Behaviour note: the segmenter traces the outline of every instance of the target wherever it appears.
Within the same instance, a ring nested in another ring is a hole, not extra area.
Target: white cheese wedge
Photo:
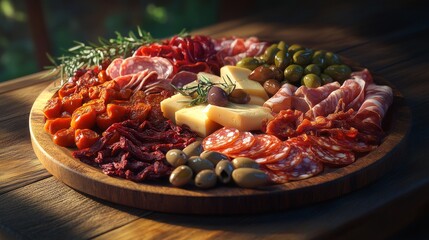
[[[235,104],[231,103],[226,107],[221,107],[213,105],[208,105],[207,115],[209,119],[220,124],[221,125],[227,127],[232,127],[236,128],[241,131],[261,130],[263,122],[272,119],[273,117],[269,108],[263,107],[258,105],[242,104]]]
[[[212,133],[218,129],[222,127],[217,123],[208,118],[207,115],[208,105],[198,105],[191,107],[186,107],[179,110],[175,113],[175,118],[176,124],[180,126],[187,125],[192,130],[197,133],[201,137],[205,137]]]
[[[160,104],[161,110],[163,114],[163,116],[172,121],[175,122],[176,117],[175,116],[176,112],[181,109],[187,107],[192,98],[188,96],[185,96],[179,93],[179,94],[174,95],[171,97],[163,100]]]
[[[262,85],[258,82],[248,79],[248,77],[251,72],[251,70],[244,68],[233,66],[225,66],[220,69],[220,74],[222,79],[231,79],[232,82],[235,82],[237,90],[238,89],[242,89],[250,95],[253,96],[257,96],[267,101],[268,97],[268,96],[265,90]]]

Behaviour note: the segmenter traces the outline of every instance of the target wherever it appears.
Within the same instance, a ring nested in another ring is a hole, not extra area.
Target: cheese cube
[[[244,68],[233,66],[225,66],[220,69],[220,74],[222,79],[228,80],[228,76],[232,82],[235,82],[237,90],[238,89],[242,89],[250,95],[252,96],[256,96],[260,97],[265,100],[267,100],[268,96],[265,90],[262,85],[258,82],[248,79],[248,77],[251,72],[251,70]]]
[[[228,127],[232,127],[236,128],[241,131],[261,130],[263,122],[272,119],[273,117],[269,108],[263,107],[258,105],[242,104],[235,104],[231,103],[226,107],[221,107],[213,105],[209,105],[207,113],[208,118],[213,121],[218,123],[223,126]]]
[[[175,115],[177,111],[188,106],[190,101],[193,99],[189,96],[185,96],[179,93],[179,94],[174,95],[171,97],[163,100],[160,104],[161,110],[163,114],[163,116],[172,121],[175,122]]]
[[[177,111],[175,115],[175,120],[177,125],[181,126],[186,125],[193,131],[197,133],[201,137],[205,137],[222,127],[218,124],[207,117],[207,105],[197,105],[195,106],[183,108]]]

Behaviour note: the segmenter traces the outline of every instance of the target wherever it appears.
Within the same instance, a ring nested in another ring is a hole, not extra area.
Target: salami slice
[[[269,178],[272,182],[277,184],[281,184],[285,183],[289,181],[289,176],[286,172],[282,171],[274,171],[267,168],[261,167],[261,171],[262,170],[267,174]]]
[[[147,69],[149,72],[156,71],[161,79],[166,79],[172,74],[173,70],[173,66],[170,61],[164,58],[159,57],[135,56],[124,59],[120,66],[119,74],[122,75],[134,74],[143,71]]]
[[[107,75],[111,77],[113,79],[117,78],[117,77],[121,76],[119,72],[121,64],[122,64],[123,60],[122,58],[116,58],[110,63],[106,70]]]
[[[321,136],[316,136],[308,135],[309,139],[314,143],[324,148],[329,149],[333,151],[347,151],[350,149],[348,148],[340,145],[331,139],[332,138]]]
[[[229,156],[232,154],[238,153],[242,151],[250,148],[253,144],[255,140],[255,138],[252,133],[248,132],[241,132],[239,137],[232,143],[226,148],[222,150],[222,154],[223,153]]]
[[[272,135],[264,134],[258,134],[260,135],[255,135],[255,140],[253,144],[250,148],[239,153],[234,156],[235,157],[246,157],[254,159],[270,155],[271,152],[276,151],[281,145],[282,141],[276,137]]]
[[[240,136],[240,133],[238,129],[232,128],[223,127],[205,138],[202,143],[203,148],[206,150],[217,150],[222,149],[227,147],[233,142]]]
[[[318,174],[323,171],[323,165],[322,163],[317,161],[313,158],[311,157],[315,155],[306,155],[299,164],[290,169],[286,171],[287,177],[288,175],[289,180],[300,180],[304,179],[309,178]]]
[[[343,166],[348,165],[354,162],[355,160],[355,156],[353,152],[347,151],[336,151],[316,145],[312,145],[310,148],[316,157],[317,160],[321,162],[329,165],[335,167]]]
[[[377,148],[377,145],[373,145],[362,142],[355,141],[344,139],[337,139],[333,137],[329,137],[330,140],[336,145],[341,146],[352,151],[359,152],[368,152],[373,150]]]
[[[280,159],[284,159],[287,158],[287,157],[290,152],[291,148],[288,143],[284,142],[278,147],[277,151],[271,152],[271,154],[267,156],[255,159],[256,162],[260,164],[266,164],[278,162]]]
[[[290,144],[289,151],[289,152],[287,156],[280,159],[276,162],[272,162],[268,164],[265,164],[266,167],[272,170],[277,171],[281,171],[289,169],[297,165],[301,162],[303,158],[305,153],[302,151],[306,151],[304,149],[300,147],[295,144]]]

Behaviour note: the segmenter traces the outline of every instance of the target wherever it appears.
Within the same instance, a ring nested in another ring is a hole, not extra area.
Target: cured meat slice
[[[222,150],[223,153],[227,155],[229,155],[241,152],[242,151],[250,148],[253,144],[255,140],[255,138],[252,133],[248,132],[241,132],[239,137],[232,143],[226,148]]]
[[[304,155],[305,154],[304,149],[293,143],[292,142],[289,146],[289,151],[288,155],[281,158],[276,162],[268,162],[268,163],[264,165],[269,169],[276,171],[281,171],[286,170],[295,166],[301,162]]]
[[[350,151],[334,151],[330,149],[322,147],[318,145],[312,145],[310,148],[311,150],[319,161],[323,163],[327,164],[331,166],[336,167],[348,165],[354,162],[355,160],[355,155]]]
[[[255,163],[256,162],[260,164],[267,164],[275,162],[277,162],[281,159],[282,159],[286,158],[289,154],[291,150],[291,148],[288,143],[284,142],[284,143],[280,145],[277,151],[273,152],[270,153],[270,155],[263,157],[262,157],[255,159]]]
[[[373,78],[371,74],[368,69],[364,69],[361,71],[351,73],[351,76],[352,78],[357,77],[365,81],[367,85],[373,83]]]
[[[120,67],[123,61],[123,59],[121,58],[116,58],[110,63],[106,70],[106,74],[112,78],[113,79],[114,79],[120,76],[119,69],[120,71]]]
[[[262,170],[266,173],[271,181],[276,184],[281,184],[285,183],[289,181],[289,175],[284,171],[274,171],[269,169],[262,166],[261,169]]]
[[[269,108],[274,112],[277,113],[281,111],[282,110],[291,109],[292,107],[292,99],[296,90],[297,90],[297,87],[291,84],[287,83],[280,88],[276,94],[275,94],[262,105]]]
[[[322,136],[314,136],[308,135],[308,138],[314,143],[324,148],[329,149],[333,151],[345,151],[349,150],[345,147],[341,145],[339,145],[334,141],[331,138]]]
[[[223,127],[205,138],[202,142],[202,145],[205,150],[217,150],[226,148],[240,136],[240,133],[238,129],[232,128]]]
[[[114,78],[114,80],[118,85],[121,89],[126,88],[124,87],[130,83],[130,82],[134,77],[134,75],[124,75],[126,76],[121,76]]]
[[[303,98],[308,105],[310,109],[317,104],[329,96],[330,93],[340,88],[340,84],[337,82],[332,82],[316,88],[309,88],[305,86],[302,86],[297,89],[295,93],[295,96]]]
[[[286,171],[286,175],[288,176],[289,180],[300,180],[304,179],[309,178],[318,174],[323,171],[324,168],[322,163],[317,161],[314,158],[310,157],[315,155],[308,156],[308,155],[303,157],[302,161],[297,165],[291,168]]]
[[[276,151],[281,145],[281,140],[276,137],[272,135],[264,134],[254,135],[255,139],[253,145],[249,148],[248,149],[236,154],[233,154],[233,157],[247,157],[253,159],[260,158],[258,157],[268,156],[272,151]]]
[[[359,108],[362,104],[365,98],[365,90],[367,85],[365,81],[361,78],[358,76],[353,76],[354,80],[358,83],[360,87],[360,91],[353,101],[350,102],[346,108],[347,109],[351,109],[358,110]]]
[[[300,125],[303,120],[303,114],[301,111],[288,109],[289,110],[282,110],[272,119],[267,123],[266,129],[265,133],[274,135],[283,140],[285,140],[296,135],[296,130],[298,125]]]
[[[162,57],[135,56],[124,59],[120,66],[119,74],[122,75],[134,74],[142,71],[148,69],[149,72],[154,71],[158,73],[158,77],[163,79],[167,79],[172,74],[173,70],[173,66],[170,61]]]

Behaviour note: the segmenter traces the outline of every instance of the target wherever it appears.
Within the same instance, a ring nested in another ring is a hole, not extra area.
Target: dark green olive
[[[284,69],[282,70],[274,65],[270,65],[269,67],[274,73],[274,79],[280,81],[282,81],[284,78],[283,73]]]
[[[250,95],[247,93],[242,89],[234,89],[228,96],[228,100],[231,102],[241,104],[245,104],[249,102],[250,100]]]
[[[304,72],[304,70],[302,66],[294,64],[291,64],[285,69],[284,74],[284,80],[285,80],[290,83],[294,83],[298,82],[301,78]]]
[[[274,58],[278,51],[281,51],[277,48],[277,44],[273,44],[267,48],[262,56],[262,58],[265,62],[265,63],[269,64],[273,64],[274,62]]]
[[[302,85],[303,85],[307,87],[312,88],[320,87],[321,85],[321,80],[319,76],[315,74],[309,73],[311,74],[306,74],[302,79]]]
[[[277,43],[277,48],[282,51],[287,51],[289,47],[284,41],[279,41],[278,45]]]
[[[327,66],[325,55],[326,52],[322,50],[318,50],[313,53],[312,59],[312,63],[315,64],[319,65],[319,67],[324,68]]]
[[[318,75],[322,74],[321,73],[321,69],[319,65],[315,64],[310,64],[306,66],[304,70],[304,74],[308,74],[312,73]]]
[[[327,52],[325,55],[326,61],[328,66],[331,65],[336,65],[341,64],[341,60],[340,60],[339,56],[331,52]]]
[[[311,62],[311,58],[313,53],[311,50],[299,50],[293,54],[293,62],[296,64],[303,66],[307,65]]]
[[[232,173],[234,169],[233,165],[232,164],[229,160],[222,160],[216,165],[215,170],[215,172],[220,182],[221,182],[225,184],[230,182],[231,181]]]
[[[206,159],[208,160],[215,166],[219,161],[224,160],[229,160],[229,158],[225,155],[219,152],[213,151],[208,151],[206,150],[200,154],[200,158]]]
[[[201,171],[195,176],[195,185],[200,188],[206,189],[211,188],[215,186],[217,181],[217,177],[214,171],[206,169]]]
[[[263,186],[268,184],[268,175],[263,171],[258,169],[250,168],[237,168],[239,169],[235,169],[232,173],[232,177],[235,183],[239,186],[245,188],[255,188]]]
[[[271,96],[272,96],[277,93],[277,92],[280,88],[281,87],[280,82],[274,79],[270,79],[266,81],[265,81],[263,85],[264,88],[267,93]]]
[[[329,75],[333,80],[341,82],[345,80],[350,77],[351,71],[350,67],[346,65],[331,65],[326,68],[323,73]]]
[[[188,157],[193,156],[199,156],[203,150],[202,143],[201,141],[197,140],[189,145],[183,149],[183,151]]]
[[[333,80],[329,75],[322,73],[321,72],[320,76],[322,83],[322,85],[333,82]]]
[[[289,65],[291,61],[291,57],[289,52],[287,51],[280,51],[275,55],[274,62],[276,67],[279,68],[283,70]]]
[[[289,52],[291,56],[295,54],[294,53],[298,52],[296,51],[304,50],[304,47],[300,46],[302,45],[297,44],[293,44],[288,48],[288,52]]]
[[[187,163],[188,166],[192,169],[194,173],[197,173],[205,169],[209,169],[213,170],[214,168],[214,164],[210,161],[206,159],[204,159],[200,157],[195,157],[197,158],[190,158]]]
[[[232,160],[232,165],[233,163],[234,168],[252,168],[259,169],[259,164],[252,159],[245,157],[237,157]]]
[[[241,60],[237,62],[236,66],[249,69],[253,71],[255,68],[261,65],[257,58],[250,57],[246,57]]]
[[[271,70],[269,66],[263,65],[261,65],[251,72],[249,76],[247,77],[251,80],[257,81],[261,83],[262,83],[269,79],[273,79],[275,77],[275,73]]]
[[[222,88],[215,86],[214,86],[210,88],[210,89],[207,96],[207,102],[210,104],[220,106],[226,106],[228,103],[228,95]]]
[[[185,185],[191,181],[193,174],[191,168],[185,165],[182,165],[174,169],[170,175],[169,180],[171,184],[177,187],[180,187]]]
[[[174,167],[178,167],[178,166],[186,164],[188,157],[182,150],[176,149],[172,149],[168,151],[165,156],[168,163]]]

